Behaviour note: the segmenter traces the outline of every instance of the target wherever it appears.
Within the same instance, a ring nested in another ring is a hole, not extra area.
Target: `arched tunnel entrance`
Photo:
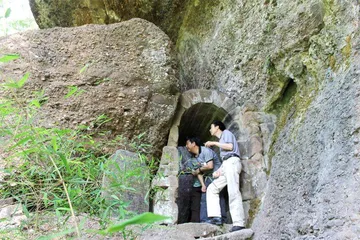
[[[240,178],[240,183],[242,198],[246,217],[250,222],[250,206],[256,207],[251,211],[255,211],[263,195],[267,185],[267,172],[269,169],[269,165],[265,157],[270,145],[275,120],[274,116],[269,115],[261,112],[245,111],[238,106],[236,106],[230,98],[223,94],[213,90],[194,89],[185,92],[181,95],[169,134],[168,143],[163,149],[162,155],[158,172],[152,183],[152,187],[160,190],[155,192],[154,199],[154,213],[165,215],[171,217],[163,223],[175,224],[189,222],[191,194],[193,177],[191,173],[186,174],[182,174],[184,169],[184,162],[191,157],[185,147],[185,142],[186,136],[197,136],[204,142],[211,139],[209,131],[210,125],[213,120],[222,120],[227,128],[234,134],[237,139],[240,150],[243,169]],[[232,221],[228,219],[228,224]],[[217,147],[214,150],[218,151]]]
[[[227,127],[233,126],[237,126],[237,124],[233,124],[233,114],[238,112],[232,100],[225,95],[216,91],[204,90],[189,90],[181,95],[176,116],[173,122],[169,137],[168,146],[172,146],[177,148],[179,155],[179,174],[177,178],[178,184],[176,191],[176,205],[178,209],[177,223],[182,223],[189,222],[191,215],[191,199],[193,176],[186,168],[187,162],[191,157],[190,153],[185,149],[186,139],[187,136],[198,136],[203,143],[210,140],[216,140],[216,138],[211,136],[209,131],[211,123],[215,120],[220,120],[224,122]],[[218,152],[218,148],[214,148],[213,151]]]
[[[185,146],[187,136],[196,136],[200,138],[204,142],[205,142],[213,138],[210,134],[209,130],[210,128],[210,124],[215,120],[222,120],[226,118],[227,112],[223,109],[218,107],[211,103],[199,103],[194,105],[184,112],[181,118],[181,121],[179,129],[179,135],[178,146]]]
[[[215,120],[220,120],[224,122],[227,129],[231,131],[237,139],[241,154],[244,159],[249,159],[249,164],[247,160],[241,161],[245,168],[240,178],[245,213],[249,212],[250,204],[253,199],[260,197],[266,185],[266,173],[262,170],[266,167],[263,155],[263,146],[261,137],[272,131],[273,127],[273,120],[265,114],[257,112],[243,112],[241,108],[235,105],[231,99],[224,94],[218,92],[213,90],[193,89],[185,92],[181,95],[179,101],[169,134],[168,143],[163,149],[161,160],[158,172],[152,183],[152,187],[158,189],[154,197],[154,213],[170,216],[164,223],[176,224],[189,222],[190,218],[191,196],[193,176],[189,170],[185,173],[186,166],[184,163],[192,157],[185,147],[185,141],[187,136],[197,136],[204,142],[212,139],[209,132],[210,124]],[[228,217],[227,223],[231,223]],[[213,150],[218,151],[218,147]]]
[[[228,114],[225,110],[211,103],[197,103],[185,111],[182,116],[179,128],[179,132],[178,149],[180,157],[180,168],[178,194],[177,204],[179,209],[178,213],[178,223],[183,223],[190,222],[191,214],[192,196],[193,192],[192,185],[194,176],[186,168],[188,164],[187,163],[191,158],[191,156],[185,148],[186,141],[186,137],[195,136],[199,138],[204,143],[210,140],[216,140],[216,138],[211,136],[209,131],[211,123],[215,120],[219,120],[224,121],[224,120]],[[214,151],[218,152],[218,148],[213,148]]]

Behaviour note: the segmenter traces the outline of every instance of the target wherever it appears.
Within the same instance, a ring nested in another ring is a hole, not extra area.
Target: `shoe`
[[[233,226],[230,230],[230,232],[239,231],[245,229],[245,227],[241,226]]]
[[[223,224],[222,221],[221,217],[209,217],[208,220],[204,221],[207,223],[213,224],[214,225],[218,225],[218,226]]]

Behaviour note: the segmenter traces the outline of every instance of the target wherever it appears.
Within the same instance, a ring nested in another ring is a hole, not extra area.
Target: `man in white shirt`
[[[217,223],[221,222],[221,214],[219,200],[219,193],[226,185],[228,186],[229,204],[230,212],[233,222],[233,226],[230,232],[241,230],[245,228],[244,213],[239,185],[239,177],[241,170],[241,165],[239,148],[235,136],[228,130],[226,130],[225,125],[220,121],[214,121],[211,125],[210,130],[211,136],[216,136],[219,140],[219,142],[209,141],[205,143],[206,147],[218,146],[220,150],[220,157],[222,158],[223,162],[220,168],[212,174],[215,179],[208,187],[206,196],[207,204],[207,211],[209,219],[207,222],[213,224],[220,225]]]

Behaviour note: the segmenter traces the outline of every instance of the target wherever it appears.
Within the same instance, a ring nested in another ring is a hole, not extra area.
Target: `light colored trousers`
[[[234,226],[244,226],[244,212],[242,202],[242,197],[239,188],[239,177],[241,170],[241,160],[237,157],[232,157],[222,162],[222,169],[221,176],[213,181],[209,186],[206,192],[207,209],[208,217],[221,217],[220,203],[219,196],[220,191],[227,185],[228,185],[229,204],[230,212]]]

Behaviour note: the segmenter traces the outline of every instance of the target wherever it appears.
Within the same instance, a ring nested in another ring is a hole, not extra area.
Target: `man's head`
[[[198,151],[199,147],[203,145],[200,139],[196,137],[186,137],[186,147],[188,151],[194,154],[198,154]]]
[[[210,127],[210,132],[212,136],[216,136],[218,132],[219,134],[220,130],[221,132],[225,130],[226,128],[223,122],[216,120],[214,121],[213,121]]]

